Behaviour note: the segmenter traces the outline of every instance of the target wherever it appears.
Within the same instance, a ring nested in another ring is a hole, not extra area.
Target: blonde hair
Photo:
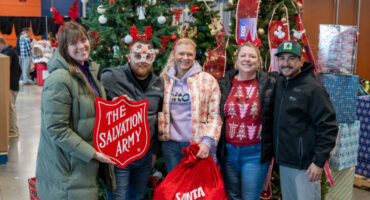
[[[183,38],[176,41],[172,50],[168,58],[165,66],[161,72],[160,75],[162,78],[165,77],[166,74],[169,69],[173,66],[174,66],[175,62],[175,51],[176,47],[183,44],[184,45],[190,45],[194,47],[194,50],[196,50],[196,46],[195,42],[191,39],[187,38]]]
[[[241,45],[239,47],[234,54],[234,68],[237,69],[236,61],[240,52],[243,47],[249,47],[255,50],[255,51],[257,55],[258,61],[260,65],[258,69],[258,70],[262,69],[262,58],[259,50],[256,46],[251,43],[247,42],[249,43],[244,43]]]
[[[88,39],[88,36],[86,31],[84,27],[79,24],[75,22],[70,22],[65,24],[62,28],[60,32],[59,38],[58,40],[59,44],[58,48],[61,55],[66,61],[68,64],[70,74],[74,77],[76,77],[77,73],[80,73],[85,83],[91,97],[94,99],[98,96],[97,95],[92,87],[89,83],[87,78],[83,72],[81,71],[76,62],[69,54],[68,51],[68,45],[73,42],[75,42],[84,38]]]

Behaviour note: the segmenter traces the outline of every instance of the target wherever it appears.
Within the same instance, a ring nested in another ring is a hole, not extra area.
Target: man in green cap
[[[338,125],[334,108],[329,99],[329,95],[325,89],[316,79],[313,70],[313,65],[304,61],[301,51],[300,45],[294,41],[285,41],[279,45],[277,53],[275,54],[278,58],[278,65],[281,72],[277,79],[274,113],[274,144],[275,160],[279,165],[282,194],[284,200],[317,200],[321,198],[320,189],[320,180],[325,162],[330,158],[330,151],[334,148],[338,130]]]

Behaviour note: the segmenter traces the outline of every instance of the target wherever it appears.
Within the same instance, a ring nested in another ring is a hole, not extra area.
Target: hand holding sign
[[[94,158],[100,162],[111,164],[115,164],[114,162],[109,159],[110,158],[105,155],[99,152],[96,152],[94,156]]]
[[[132,162],[144,156],[148,149],[150,144],[150,135],[147,117],[148,105],[148,101],[146,100],[135,102],[130,101],[127,97],[121,96],[112,101],[107,101],[100,98],[97,98],[95,102],[96,110],[96,121],[94,131],[94,136],[93,140],[94,146],[97,152],[100,152],[108,157],[121,168],[123,168]]]

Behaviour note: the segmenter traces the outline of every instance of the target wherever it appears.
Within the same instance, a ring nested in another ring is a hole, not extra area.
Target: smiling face
[[[189,44],[180,44],[176,45],[174,53],[174,60],[178,70],[181,71],[188,71],[192,66],[195,60],[195,48],[193,45]]]
[[[261,64],[259,59],[258,54],[254,48],[247,46],[242,46],[237,56],[236,62],[236,66],[239,70],[240,75],[241,74],[254,75],[258,69]]]
[[[299,74],[301,71],[301,66],[303,65],[304,59],[300,59],[298,56],[291,53],[280,53],[278,56],[278,65],[281,72],[284,76],[288,78],[292,78]]]
[[[80,39],[78,39],[75,41],[71,41],[68,45],[68,53],[71,58],[77,63],[83,65],[86,60],[88,59],[90,51],[90,44],[88,39],[85,36]]]
[[[142,59],[142,54],[137,52],[146,52],[146,53],[153,48],[151,45],[138,42],[132,45],[130,52],[133,52],[128,55],[128,62],[129,60],[131,70],[135,77],[140,80],[143,80],[148,77],[151,72],[152,67],[152,63],[148,62],[155,59],[155,56],[151,54],[146,54],[146,55],[145,59],[144,56]]]

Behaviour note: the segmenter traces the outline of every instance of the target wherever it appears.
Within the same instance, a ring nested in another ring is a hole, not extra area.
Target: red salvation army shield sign
[[[97,97],[95,101],[96,111],[96,121],[94,131],[93,140],[94,148],[107,156],[121,168],[125,167],[130,163],[144,156],[148,149],[150,144],[150,132],[147,117],[148,105],[148,101],[146,100],[135,102],[130,101],[123,96],[122,96],[113,101],[107,101]]]

